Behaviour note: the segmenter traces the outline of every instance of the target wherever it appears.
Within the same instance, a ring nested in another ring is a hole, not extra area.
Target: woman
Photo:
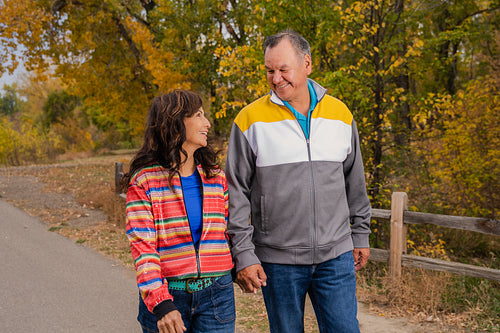
[[[147,117],[144,143],[131,162],[129,173],[124,177],[128,184],[126,213],[127,217],[127,232],[136,269],[138,286],[141,294],[138,319],[144,332],[234,332],[235,320],[234,292],[230,272],[233,266],[226,235],[227,219],[227,187],[224,172],[215,165],[216,155],[207,143],[207,136],[210,124],[204,114],[200,97],[192,92],[180,89],[157,97],[153,101]]]

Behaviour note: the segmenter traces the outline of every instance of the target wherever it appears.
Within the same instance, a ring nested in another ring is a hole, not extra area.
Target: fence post
[[[401,276],[401,266],[402,254],[406,252],[406,228],[403,219],[403,213],[407,208],[408,198],[406,192],[395,192],[392,194],[391,205],[390,244],[389,273],[391,277],[399,279]]]
[[[121,162],[115,162],[115,191],[116,193],[120,193],[121,191],[121,180],[124,174],[123,171],[123,163]]]

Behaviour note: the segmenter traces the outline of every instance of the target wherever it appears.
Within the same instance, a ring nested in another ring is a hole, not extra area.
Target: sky
[[[22,54],[23,47],[18,45],[14,51],[10,50],[5,50],[0,46],[0,52],[13,52],[17,55],[16,60],[19,62],[16,70],[14,71],[13,75],[9,75],[7,70],[3,75],[0,76],[0,92],[3,90],[4,83],[10,85],[15,82],[20,83],[21,78],[24,73],[26,73],[26,68],[25,70],[23,61]],[[4,65],[8,65],[5,62]]]
[[[15,82],[19,83],[22,74],[26,73],[25,69],[20,65],[13,74],[14,75],[9,75],[8,73],[4,73],[0,78],[0,90],[4,90],[3,89],[4,84],[13,85],[11,84]]]

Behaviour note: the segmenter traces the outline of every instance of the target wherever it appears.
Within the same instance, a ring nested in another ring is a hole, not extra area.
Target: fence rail
[[[493,235],[500,235],[500,224],[498,220],[484,218],[443,215],[427,213],[407,211],[403,212],[404,223],[411,224],[431,224],[444,227],[457,229],[476,232]],[[377,209],[372,209],[372,218],[384,219],[385,220],[390,220],[391,216],[391,210]]]
[[[491,235],[500,236],[500,221],[491,219],[472,217],[466,217],[434,214],[408,211],[407,206],[408,198],[405,192],[394,192],[392,196],[391,210],[372,209],[372,218],[391,221],[390,234],[390,250],[370,248],[370,260],[389,263],[389,273],[394,278],[401,278],[401,266],[420,268],[438,271],[444,271],[456,274],[493,280],[500,282],[500,270],[448,261],[411,255],[407,255],[406,237],[408,224],[429,224]],[[123,175],[123,163],[117,162],[115,166],[115,184],[116,192],[125,199],[125,195],[121,191],[121,179]]]

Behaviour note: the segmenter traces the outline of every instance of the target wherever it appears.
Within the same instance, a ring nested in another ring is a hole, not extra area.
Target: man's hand
[[[353,254],[355,266],[355,271],[359,271],[360,270],[367,264],[369,256],[370,256],[370,249],[368,248],[356,248],[353,250]]]
[[[181,333],[186,331],[180,312],[175,310],[168,313],[164,316],[156,323],[160,333]]]
[[[262,286],[266,286],[267,277],[261,265],[259,264],[254,264],[243,269],[237,273],[236,282],[239,285],[243,292],[250,293],[257,293],[258,289]]]

